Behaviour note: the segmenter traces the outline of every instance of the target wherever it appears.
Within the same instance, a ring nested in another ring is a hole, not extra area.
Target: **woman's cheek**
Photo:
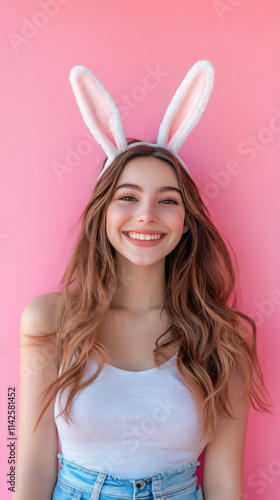
[[[173,229],[176,229],[181,230],[184,224],[185,214],[183,211],[179,210],[178,211],[170,212],[167,217],[166,220],[166,222],[168,218],[168,224],[172,226]]]
[[[128,207],[124,206],[116,205],[112,205],[108,207],[107,214],[107,224],[112,225],[119,225],[126,221],[125,220],[131,216],[131,211]]]

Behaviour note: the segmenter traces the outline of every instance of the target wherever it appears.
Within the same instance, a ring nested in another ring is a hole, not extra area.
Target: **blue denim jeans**
[[[62,454],[58,453],[57,456],[61,463],[61,467],[58,472],[57,482],[53,492],[52,500],[121,500],[125,499],[142,500],[162,499],[195,500],[203,500],[201,489],[197,482],[196,470],[199,464],[197,461],[191,462],[163,471],[156,475],[139,479],[128,479],[100,471],[90,470],[64,458]]]

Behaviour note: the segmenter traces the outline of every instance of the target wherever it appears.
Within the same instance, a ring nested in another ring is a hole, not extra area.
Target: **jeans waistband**
[[[137,479],[130,479],[114,475],[104,471],[99,471],[86,468],[70,460],[64,458],[63,454],[59,453],[57,455],[62,466],[58,473],[58,477],[65,485],[78,488],[89,493],[97,494],[91,498],[98,498],[102,487],[102,494],[120,497],[127,497],[135,499],[148,498],[149,494],[156,498],[162,498],[162,494],[172,493],[181,489],[186,492],[193,492],[193,496],[189,496],[185,498],[203,498],[199,494],[196,496],[196,491],[200,490],[195,472],[200,463],[197,461],[190,462],[170,468],[159,473],[158,474]]]

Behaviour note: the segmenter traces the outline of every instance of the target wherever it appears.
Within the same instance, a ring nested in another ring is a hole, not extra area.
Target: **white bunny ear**
[[[213,87],[215,70],[210,61],[198,61],[190,70],[176,92],[167,109],[159,130],[157,143],[172,150],[176,153],[179,150],[189,134],[198,122],[201,117],[209,99]]]
[[[128,145],[125,137],[120,115],[115,102],[99,80],[94,76],[92,72],[85,67],[78,65],[73,68],[70,73],[70,80],[76,99],[84,120],[90,131],[97,141],[101,146],[110,160],[114,159],[120,151],[124,151]]]

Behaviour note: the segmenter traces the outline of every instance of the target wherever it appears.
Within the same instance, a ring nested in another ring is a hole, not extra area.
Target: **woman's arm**
[[[39,398],[46,387],[57,378],[57,362],[50,348],[30,346],[26,345],[30,341],[25,334],[33,335],[40,334],[40,330],[46,333],[53,331],[55,299],[54,294],[47,294],[35,298],[25,306],[21,316],[20,331],[20,401],[18,447],[15,484],[15,491],[11,500],[51,500],[57,476],[57,456],[58,448],[57,431],[53,417],[54,405],[50,405],[41,420],[34,434],[32,432],[38,417],[44,405],[39,404]],[[46,358],[47,360],[44,371],[43,364]]]
[[[232,377],[229,386],[229,398],[232,408],[232,413],[237,420],[224,418],[220,418],[217,428],[217,434],[214,439],[208,443],[205,449],[203,467],[203,491],[205,500],[238,500],[242,498],[243,488],[243,467],[245,442],[249,405],[249,399],[245,398],[243,394],[243,386],[241,381],[236,377]]]

